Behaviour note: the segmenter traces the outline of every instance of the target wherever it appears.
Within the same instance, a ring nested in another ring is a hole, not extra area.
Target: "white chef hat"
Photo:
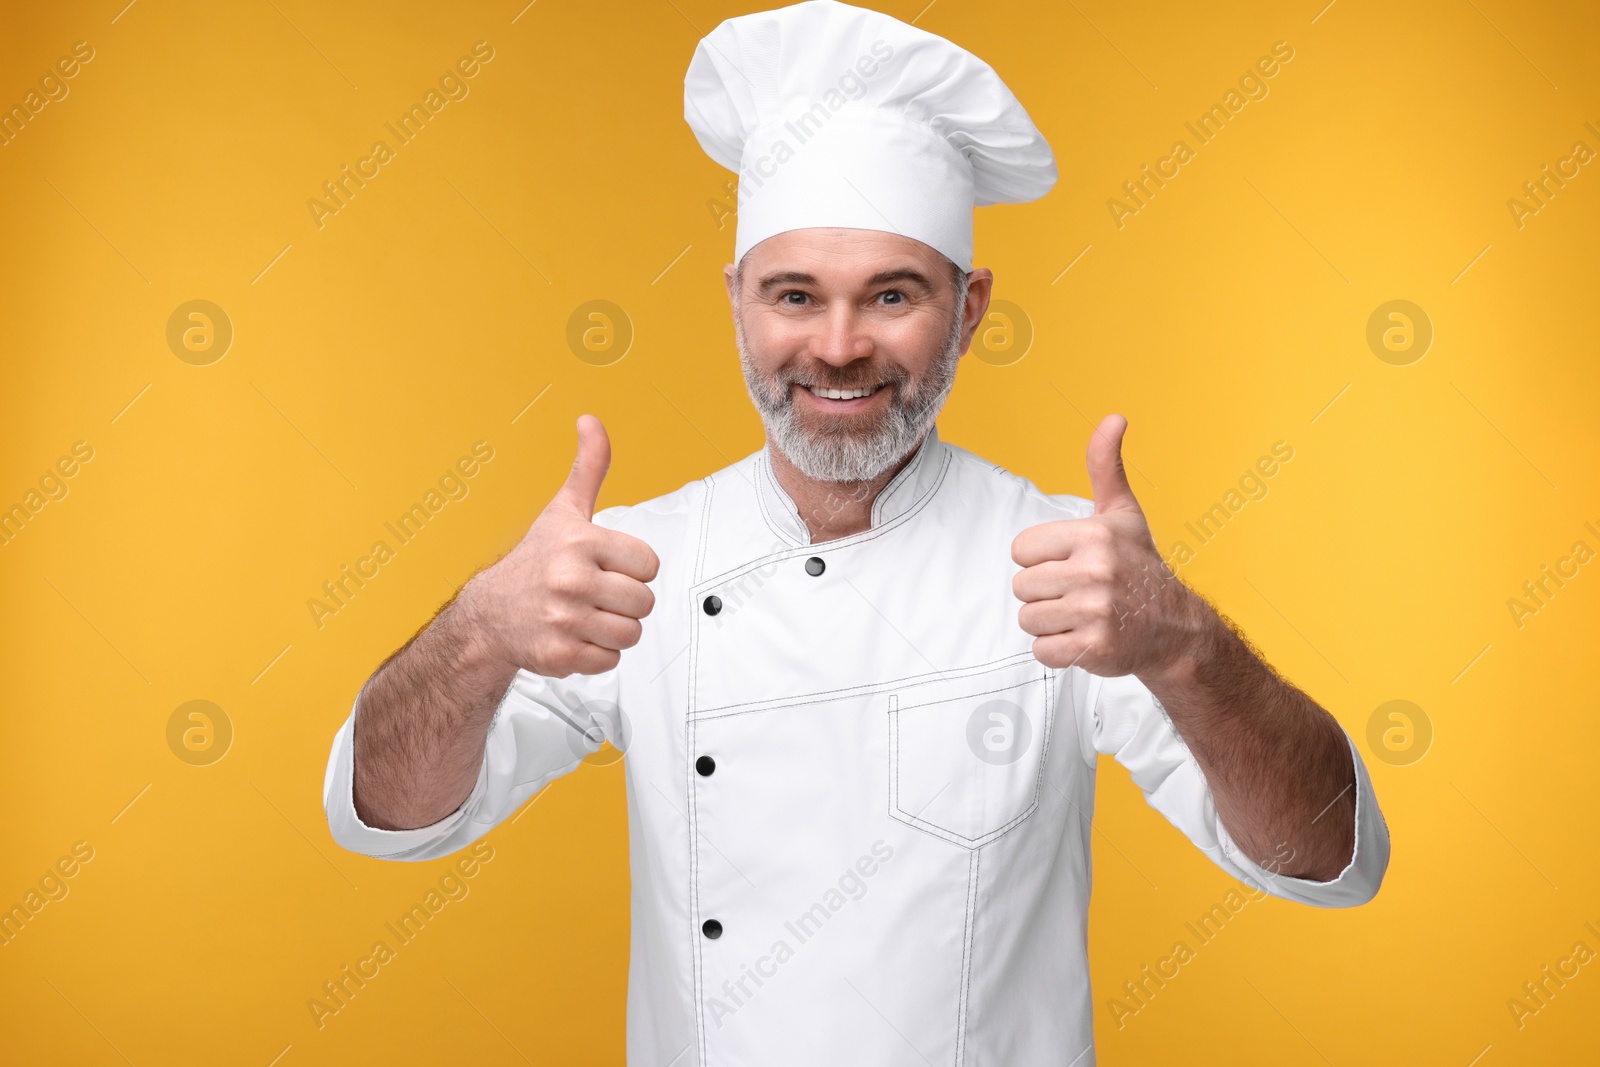
[[[735,261],[768,236],[803,227],[837,227],[879,230],[914,238],[940,251],[965,271],[972,267],[972,218],[974,206],[1032,201],[1048,192],[1059,176],[1050,147],[1016,98],[988,63],[940,37],[875,11],[827,0],[809,1],[725,20],[700,42],[685,76],[685,117],[708,156],[739,174]]]

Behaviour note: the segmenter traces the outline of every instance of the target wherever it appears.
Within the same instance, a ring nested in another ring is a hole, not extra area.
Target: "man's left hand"
[[[1013,540],[1012,559],[1023,568],[1013,579],[1013,592],[1023,603],[1018,616],[1021,629],[1035,636],[1033,651],[1037,659],[1050,668],[1077,665],[1098,676],[1157,676],[1176,667],[1203,626],[1199,599],[1176,578],[1159,554],[1144,515],[1128,481],[1120,454],[1127,423],[1121,415],[1108,415],[1093,433],[1087,451],[1087,464],[1095,506],[1092,516],[1048,522],[1025,530]]]

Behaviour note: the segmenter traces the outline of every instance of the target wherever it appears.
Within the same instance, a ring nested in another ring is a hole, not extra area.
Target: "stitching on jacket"
[[[881,525],[859,533],[823,543],[828,550],[853,547],[865,543],[896,529],[924,510],[937,494],[952,465],[952,453],[947,450],[943,452],[943,463],[933,484],[925,494],[907,511]],[[806,553],[814,554],[815,545],[801,544],[793,548],[778,551],[734,567],[697,583],[695,588],[699,589],[711,584],[729,581],[749,570],[767,563],[794,557]]]
[[[1010,655],[982,664],[906,676],[902,678],[879,682],[863,683],[859,685],[804,695],[805,699],[780,697],[715,707],[691,714],[698,719],[722,718],[732,715],[784,710],[809,704],[823,703],[855,695],[866,695],[874,691],[896,690],[938,681],[954,680],[1034,658],[1030,651]]]
[[[757,504],[763,519],[778,536],[793,545],[805,544],[804,540],[799,537],[793,529],[786,529],[788,524],[777,517],[771,509],[759,483],[774,483],[775,479],[764,449],[757,461],[756,484],[753,489]],[[796,514],[796,519],[805,525]]]
[[[1057,713],[1055,680],[1048,668],[1045,673],[1046,720],[1038,775],[1035,782],[1035,809],[1039,805],[1048,771],[1050,750]]]
[[[702,509],[701,534],[687,609],[690,613],[690,634],[685,732],[685,760],[693,754],[696,725],[701,716],[696,711],[700,618],[697,612],[701,591],[714,583],[728,581],[756,568],[815,551],[808,543],[764,555],[708,579],[702,578],[706,566],[716,476],[709,476],[704,479],[707,489]],[[694,774],[685,770],[689,822],[690,936],[692,943],[694,1008],[700,1064],[706,1063],[707,1041],[704,1018],[704,974],[703,947],[698,924],[701,907],[698,891],[697,813]],[[901,515],[875,528],[830,543],[830,548],[854,547],[891,532],[910,521],[933,501],[952,467],[954,452],[948,447],[941,450],[941,466],[930,488]],[[1021,660],[1030,653],[1015,655],[973,668],[958,668],[959,673],[933,671],[926,677],[935,678],[948,673],[952,678],[980,672],[983,668]],[[835,691],[830,700],[854,690],[875,691],[885,687],[881,682]],[[755,487],[755,496],[765,515],[760,489]],[[768,701],[773,711],[779,706],[793,707],[793,703],[782,705]],[[814,698],[802,703],[823,702]],[[747,713],[762,709],[746,708]]]
[[[706,1062],[706,1040],[704,1023],[703,992],[704,983],[702,949],[698,918],[700,908],[698,894],[698,841],[695,775],[685,769],[686,789],[686,809],[688,813],[689,926],[693,964],[693,978],[692,985],[699,1064]],[[696,720],[691,710],[695,707],[699,627],[695,599],[691,596],[685,608],[689,614],[690,641],[685,712],[685,745],[683,758],[686,762],[694,752]],[[711,478],[706,478],[707,489],[703,506],[700,539],[696,554],[696,570],[703,568],[715,487]]]
[[[965,1047],[975,940],[976,906],[981,850],[973,850],[969,864],[969,879],[963,937],[963,954],[961,982],[957,1016],[956,1053],[955,1061],[956,1067],[962,1067],[965,1057]]]
[[[894,788],[889,800],[889,814],[891,818],[931,835],[972,850],[976,850],[1001,839],[1028,819],[1039,808],[1044,778],[1048,765],[1049,747],[1055,719],[1052,682],[1048,670],[1044,673],[1045,689],[1045,721],[1043,727],[1038,772],[1035,777],[1032,801],[1024,811],[1004,825],[975,838],[967,838],[908,813],[898,808],[898,722],[899,710],[895,701],[898,694],[891,694],[889,717],[893,723],[890,748],[888,755],[893,771],[892,783]]]
[[[925,440],[919,445],[918,452],[923,454],[901,469],[874,499],[869,518],[873,523],[879,519],[885,505],[906,487],[913,484],[911,480],[913,468],[928,458],[924,450],[931,444]],[[944,444],[937,439],[937,429],[929,428],[935,436],[935,443]]]
[[[690,590],[697,584],[703,572],[711,513],[715,486],[713,478],[708,476],[702,480],[706,488],[702,508],[701,526],[698,545],[696,549],[694,572],[691,576]]]
[[[1094,773],[1098,767],[1098,753],[1094,746],[1096,727],[1093,706],[1098,695],[1094,688],[1095,676],[1083,673],[1088,680],[1084,685],[1084,699],[1081,704],[1078,699],[1076,683],[1070,667],[1060,669],[1061,688],[1071,700],[1074,747],[1078,752],[1080,761]]]
[[[1192,754],[1188,743],[1176,726],[1167,710],[1153,692],[1148,695],[1151,702],[1159,713],[1167,728],[1177,740],[1187,756]]]
[[[889,697],[889,713],[886,717],[888,738],[885,751],[887,755],[888,789],[886,797],[886,813],[893,819],[898,796],[898,761],[892,757],[898,746],[898,719],[897,696],[891,693]]]
[[[783,524],[772,514],[763,495],[759,491],[755,494],[757,506],[763,520],[778,538],[791,545],[798,543],[795,538],[792,531],[785,529]]]
[[[925,707],[930,705],[943,703],[953,699],[966,699],[1019,688],[1037,683],[1044,679],[1039,676],[1034,676],[1012,684],[951,696],[926,700],[913,704],[903,704],[903,708]],[[947,679],[935,679],[934,682],[944,681]],[[914,686],[904,686],[900,688],[911,688]],[[932,682],[924,684],[935,684]]]

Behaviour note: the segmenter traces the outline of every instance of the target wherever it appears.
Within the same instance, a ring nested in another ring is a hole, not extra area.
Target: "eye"
[[[790,303],[793,306],[803,306],[804,302],[809,299],[808,294],[797,290],[789,290],[780,295],[780,302]],[[793,301],[789,299],[791,297],[798,297],[799,301]]]
[[[904,303],[905,295],[902,291],[896,290],[889,290],[879,295],[884,298],[896,298],[889,301],[892,304]]]

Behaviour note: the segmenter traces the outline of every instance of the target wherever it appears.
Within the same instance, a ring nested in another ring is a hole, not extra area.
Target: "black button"
[[[702,755],[697,760],[695,766],[698,773],[702,776],[710,776],[716,768],[716,764],[713,758],[707,755]]]
[[[702,926],[702,930],[705,936],[709,939],[716,939],[720,937],[722,933],[722,925],[717,919],[707,919]]]
[[[703,607],[706,614],[714,616],[719,613],[722,607],[722,603],[719,597],[715,595],[711,595],[706,597],[703,603]]]
[[[825,562],[819,557],[814,556],[807,559],[805,563],[805,568],[808,574],[813,576],[817,576],[822,574],[825,568]]]

